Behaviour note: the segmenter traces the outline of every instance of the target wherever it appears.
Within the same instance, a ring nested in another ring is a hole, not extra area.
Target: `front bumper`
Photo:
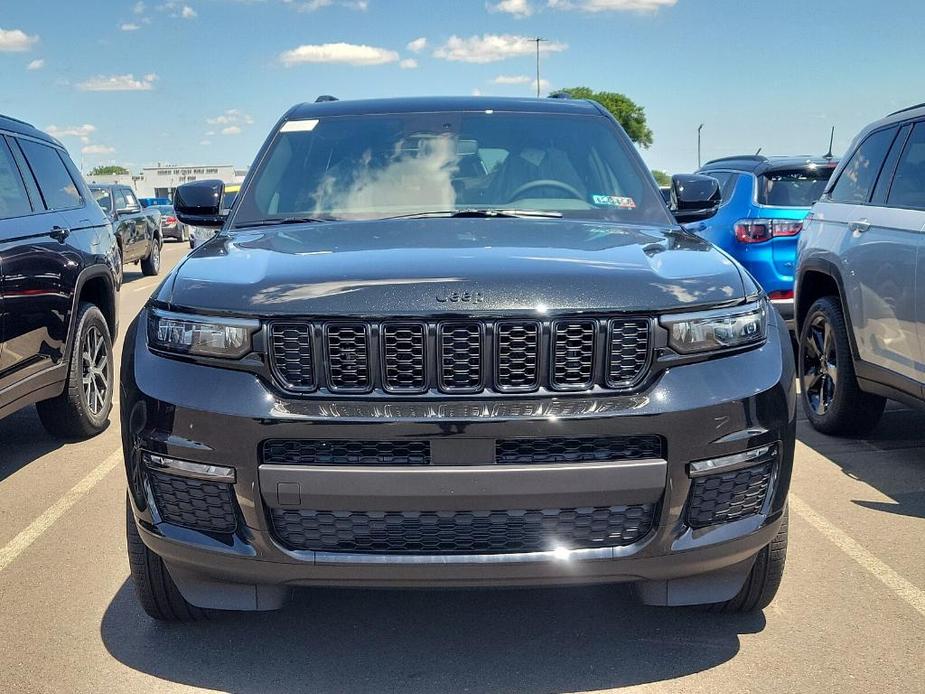
[[[163,558],[186,599],[201,606],[249,609],[276,608],[290,586],[319,585],[396,587],[431,586],[536,585],[640,581],[647,601],[663,604],[719,601],[733,596],[741,586],[756,553],[772,539],[779,527],[790,479],[795,431],[794,371],[787,333],[780,320],[772,320],[768,343],[760,348],[724,358],[670,368],[644,392],[628,395],[576,395],[486,399],[345,399],[324,401],[287,398],[252,374],[202,366],[151,354],[144,342],[144,311],[129,330],[123,366],[121,403],[126,466],[136,520],[145,544]],[[283,545],[269,520],[274,510],[311,508],[404,511],[592,506],[622,504],[652,504],[655,518],[644,536],[624,546],[503,553],[396,553],[295,550]],[[234,533],[205,533],[163,521],[158,511],[142,460],[144,450],[184,460],[235,468],[234,498],[239,521]],[[736,521],[693,529],[686,524],[685,511],[692,484],[687,467],[690,461],[729,455],[778,441],[779,459],[761,511]],[[261,444],[268,439],[433,440],[458,456],[449,463],[412,468],[312,467],[261,464]],[[513,467],[465,464],[465,450],[478,459],[487,441],[516,438],[615,436],[658,435],[666,442],[660,459]]]

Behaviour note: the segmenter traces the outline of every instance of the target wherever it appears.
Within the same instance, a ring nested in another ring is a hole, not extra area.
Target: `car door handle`
[[[867,219],[862,219],[849,223],[848,228],[852,233],[862,233],[868,231],[871,225]]]
[[[64,242],[71,232],[70,233],[70,229],[56,225],[51,228],[49,233],[51,237],[62,243]]]

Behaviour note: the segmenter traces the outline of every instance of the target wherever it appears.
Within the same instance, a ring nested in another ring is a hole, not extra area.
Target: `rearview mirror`
[[[704,220],[715,215],[721,202],[721,193],[718,181],[712,177],[693,174],[677,174],[672,177],[670,196],[670,208],[677,221],[682,224]]]
[[[224,194],[224,182],[220,180],[198,180],[180,185],[174,192],[174,207],[177,218],[185,224],[202,227],[222,227],[227,216],[222,213],[221,207]]]

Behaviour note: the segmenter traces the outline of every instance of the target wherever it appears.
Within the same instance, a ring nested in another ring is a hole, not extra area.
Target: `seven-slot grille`
[[[268,333],[270,364],[275,376],[284,389],[302,393],[324,388],[333,393],[368,393],[377,388],[391,394],[423,393],[432,389],[447,393],[477,393],[487,389],[503,393],[532,391],[544,388],[559,391],[581,391],[597,387],[624,389],[637,385],[647,374],[652,349],[651,322],[646,317],[604,319],[590,318],[556,320],[548,323],[526,320],[418,322],[412,321],[310,323],[292,320],[271,323]]]

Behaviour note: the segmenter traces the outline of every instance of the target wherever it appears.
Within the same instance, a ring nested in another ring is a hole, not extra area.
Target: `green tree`
[[[671,178],[669,174],[664,171],[660,170],[652,170],[651,172],[659,186],[667,186],[671,184]]]
[[[577,99],[590,99],[596,101],[609,111],[623,127],[633,142],[643,148],[649,148],[653,142],[653,135],[647,124],[644,108],[638,105],[626,96],[620,93],[603,91],[595,92],[591,88],[582,86],[560,90]]]
[[[117,165],[100,165],[92,169],[89,173],[89,175],[94,176],[117,175],[127,175],[131,172],[123,166]]]

